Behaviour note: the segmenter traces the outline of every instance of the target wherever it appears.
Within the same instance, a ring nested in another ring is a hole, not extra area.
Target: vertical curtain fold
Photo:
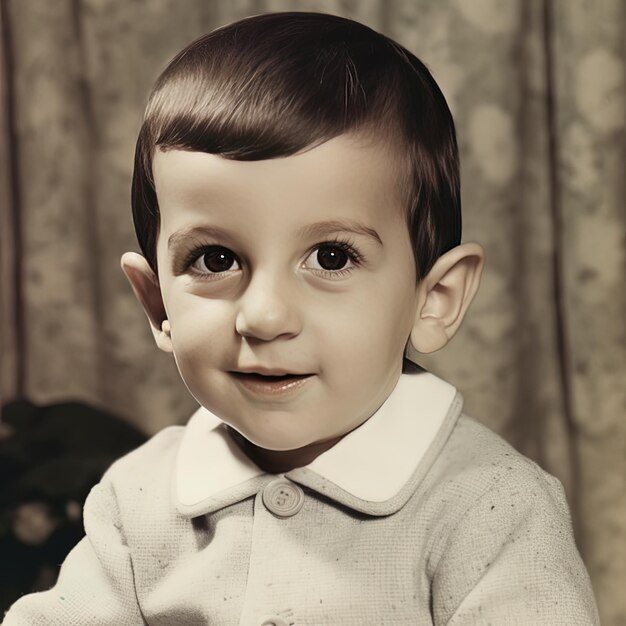
[[[559,190],[561,221],[560,235],[562,318],[571,424],[570,440],[578,465],[576,491],[579,501],[577,527],[583,553],[592,575],[604,623],[626,624],[626,608],[622,600],[626,573],[626,430],[624,424],[626,412],[626,290],[624,286],[626,269],[626,214],[624,202],[626,163],[626,3],[606,0],[597,3],[551,1],[553,31],[551,37],[554,53],[555,133],[558,138],[557,182]]]
[[[0,399],[8,395],[22,395],[24,391],[24,361],[21,357],[24,348],[23,293],[21,278],[21,230],[18,161],[18,145],[15,130],[15,104],[13,62],[13,40],[9,20],[8,7],[5,0],[0,0],[0,183],[0,309]]]

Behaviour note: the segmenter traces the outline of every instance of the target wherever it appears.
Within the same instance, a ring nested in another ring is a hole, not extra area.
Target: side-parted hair
[[[156,249],[161,217],[152,174],[152,161],[156,149],[177,149],[210,153],[237,160],[260,160],[292,155],[345,133],[361,133],[381,140],[397,152],[406,219],[414,254],[418,282],[424,277],[441,254],[461,243],[461,219],[458,151],[453,120],[444,97],[427,68],[415,55],[387,37],[355,21],[323,13],[285,12],[256,15],[220,28],[197,39],[175,56],[158,79],[151,93],[137,141],[132,186],[133,221],[140,248],[158,278]]]

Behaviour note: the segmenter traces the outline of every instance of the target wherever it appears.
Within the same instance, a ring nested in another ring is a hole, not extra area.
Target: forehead
[[[175,230],[213,220],[227,221],[236,227],[238,222],[248,224],[257,219],[259,227],[270,221],[276,226],[289,224],[301,226],[308,221],[324,218],[350,219],[357,217],[373,221],[389,218],[391,214],[398,215],[402,200],[398,159],[384,144],[356,136],[340,136],[295,155],[258,161],[237,161],[206,153],[176,150],[156,151],[153,162],[153,171],[161,215],[161,235],[170,234]]]

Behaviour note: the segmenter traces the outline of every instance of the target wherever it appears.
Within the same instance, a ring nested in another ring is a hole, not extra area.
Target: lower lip
[[[314,375],[310,375],[296,378],[290,378],[277,380],[265,379],[253,375],[238,374],[230,372],[237,382],[248,390],[256,394],[275,397],[284,396],[291,394],[305,386],[309,381],[313,379]]]

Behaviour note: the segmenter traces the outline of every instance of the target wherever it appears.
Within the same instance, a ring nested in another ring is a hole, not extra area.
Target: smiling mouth
[[[261,382],[274,382],[294,380],[308,377],[311,374],[305,374],[299,375],[295,374],[275,375],[266,375],[249,372],[240,372],[232,371],[231,374],[239,378],[243,378],[251,380],[255,380]]]
[[[314,378],[314,374],[296,374],[274,375],[266,375],[250,372],[245,373],[241,372],[232,371],[229,372],[238,383],[250,393],[252,393],[256,396],[264,396],[276,398],[283,396],[286,398],[290,397],[300,389],[308,385],[310,380]]]

